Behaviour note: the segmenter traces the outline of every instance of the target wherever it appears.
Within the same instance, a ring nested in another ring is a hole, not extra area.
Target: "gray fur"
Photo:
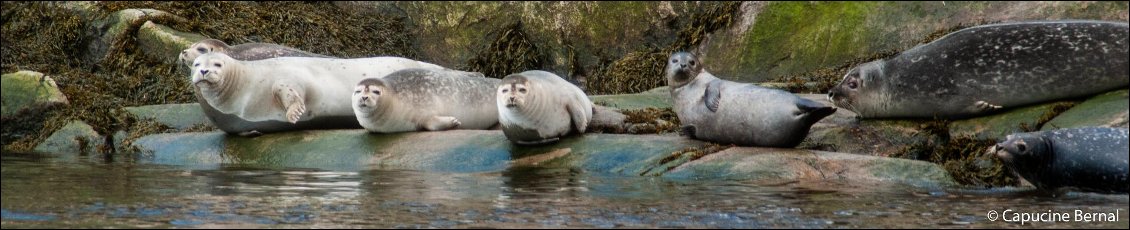
[[[666,67],[666,76],[674,101],[674,110],[684,126],[680,131],[692,138],[720,143],[746,146],[795,147],[806,137],[811,126],[817,121],[835,112],[835,108],[827,106],[812,106],[819,104],[784,91],[760,87],[746,83],[740,83],[719,79],[702,68],[703,63],[691,53],[679,52],[671,55]]]
[[[1130,86],[1128,75],[1128,24],[1123,22],[1079,21],[1048,21],[1007,23],[978,26],[957,31],[929,43],[907,50],[892,58],[865,63],[849,70],[840,84],[830,90],[829,97],[839,107],[853,111],[863,118],[966,118],[1026,105],[1062,99],[1082,97]]]
[[[353,108],[360,124],[371,132],[386,133],[425,130],[438,131],[452,128],[459,129],[490,129],[498,125],[498,111],[495,107],[495,89],[500,80],[482,77],[480,73],[451,70],[442,70],[414,68],[396,71],[380,79],[372,78],[362,80],[359,86],[376,85],[383,91],[380,95],[375,95],[376,100],[373,107],[367,109],[359,106],[372,98],[362,98],[364,91],[354,91]],[[451,117],[455,119],[457,125],[453,127],[429,127],[428,121],[437,118]]]
[[[1128,159],[1130,148],[1130,134],[1127,129],[1119,128],[1090,127],[1014,134],[1008,136],[1006,140],[998,143],[994,150],[997,157],[1001,159],[1005,165],[1041,190],[1054,190],[1065,187],[1072,187],[1087,191],[1110,193],[1128,193],[1130,166]]]
[[[532,70],[506,76],[497,86],[496,103],[499,114],[499,121],[507,138],[515,143],[526,145],[542,144],[554,142],[567,135],[575,133],[584,133],[593,117],[593,105],[585,93],[576,86],[566,81],[553,73],[537,70]]]

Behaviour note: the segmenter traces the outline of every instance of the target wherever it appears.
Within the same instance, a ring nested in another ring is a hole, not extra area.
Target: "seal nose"
[[[365,101],[369,100],[369,96],[361,96],[361,100]]]
[[[516,98],[514,97],[509,97],[509,101],[512,103],[516,101]]]
[[[200,70],[200,72],[202,75],[206,75],[209,71],[205,69],[201,69],[203,70]]]

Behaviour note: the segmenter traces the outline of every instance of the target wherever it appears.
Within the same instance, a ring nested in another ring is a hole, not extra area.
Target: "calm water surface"
[[[963,190],[887,185],[785,182],[770,184],[757,184],[738,181],[703,181],[631,176],[601,175],[563,168],[516,168],[494,173],[443,173],[381,169],[354,171],[294,168],[268,168],[244,165],[224,165],[210,169],[151,164],[58,159],[6,153],[2,155],[2,204],[2,228],[12,228],[446,228],[854,228],[931,227],[954,228],[1127,228],[1128,196],[1070,192],[1054,198],[1019,189]],[[1118,222],[1046,222],[1024,223],[987,220],[988,212],[1010,210],[1009,214],[1060,212],[1117,212]]]

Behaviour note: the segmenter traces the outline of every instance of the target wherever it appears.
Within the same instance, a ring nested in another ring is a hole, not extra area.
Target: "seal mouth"
[[[518,106],[517,104],[513,103],[509,103],[505,106],[508,108],[517,108]]]
[[[203,80],[204,79],[193,82],[193,85],[199,88],[203,88],[215,86],[213,85],[215,84],[207,80]],[[204,85],[201,85],[202,84]]]

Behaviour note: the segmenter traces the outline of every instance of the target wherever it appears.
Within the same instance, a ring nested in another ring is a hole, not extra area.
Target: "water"
[[[1104,195],[1072,192],[1054,198],[1021,189],[965,190],[920,188],[896,185],[842,184],[823,182],[784,182],[772,184],[755,184],[738,181],[677,180],[653,177],[598,175],[566,168],[516,168],[494,173],[441,173],[380,169],[353,171],[293,168],[264,168],[246,165],[224,165],[214,169],[191,169],[175,166],[117,162],[59,160],[23,154],[3,154],[2,159],[0,217],[3,228],[451,228],[899,228],[1127,228],[1127,195]],[[1118,212],[1118,222],[1020,222],[988,221],[988,211],[1004,212],[1007,208],[1017,212]]]

